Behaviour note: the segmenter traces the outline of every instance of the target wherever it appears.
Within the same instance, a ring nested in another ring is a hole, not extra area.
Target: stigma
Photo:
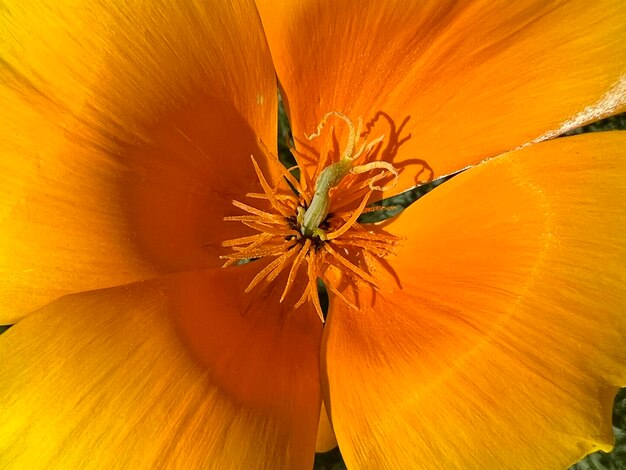
[[[221,245],[233,251],[221,257],[227,260],[224,267],[247,261],[268,258],[273,260],[263,266],[244,291],[249,292],[262,282],[275,282],[280,273],[287,272],[286,279],[280,301],[284,301],[299,275],[305,279],[305,287],[293,310],[310,301],[323,323],[324,317],[318,294],[318,278],[324,283],[329,291],[354,309],[359,309],[345,297],[326,275],[330,269],[339,269],[356,287],[365,284],[377,289],[376,279],[372,274],[374,261],[392,254],[398,239],[372,224],[360,224],[358,219],[364,213],[383,208],[368,206],[374,193],[390,189],[397,180],[398,172],[390,163],[377,159],[384,136],[368,139],[368,134],[362,132],[362,120],[358,119],[356,126],[346,115],[333,111],[323,117],[314,133],[304,136],[309,142],[319,138],[332,117],[347,127],[348,136],[340,156],[330,152],[311,156],[292,149],[297,165],[287,170],[266,148],[267,159],[275,166],[281,177],[276,184],[270,186],[253,155],[251,160],[263,192],[245,194],[249,199],[265,200],[265,210],[236,200],[232,204],[246,214],[224,217],[228,221],[243,223],[254,232],[250,236],[224,241]],[[299,179],[292,174],[295,169],[299,170]],[[387,182],[385,186],[378,185],[382,181]]]

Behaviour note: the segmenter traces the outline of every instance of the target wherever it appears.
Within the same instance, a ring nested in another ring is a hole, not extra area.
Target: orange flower
[[[257,2],[244,1],[124,2],[117,0],[5,2],[0,17],[2,127],[0,173],[0,322],[18,323],[0,338],[0,467],[19,468],[311,468],[323,396],[345,461],[350,468],[561,468],[593,450],[611,448],[610,408],[617,386],[626,384],[625,350],[626,252],[626,135],[620,132],[544,141],[571,128],[626,109],[626,12],[620,1],[455,2],[451,1]],[[356,217],[370,202],[470,166],[382,226],[361,224]],[[284,186],[285,171],[274,161],[277,111],[275,72],[287,101],[301,174],[298,196]],[[331,290],[327,323],[321,323],[314,290],[319,276]],[[224,261],[252,257],[261,260],[222,269]]]

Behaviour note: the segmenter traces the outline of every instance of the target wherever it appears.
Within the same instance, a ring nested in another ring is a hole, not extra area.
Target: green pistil
[[[316,235],[322,238],[323,232],[319,227],[322,222],[326,219],[330,209],[330,198],[329,194],[331,189],[339,184],[342,179],[350,172],[353,162],[349,159],[343,159],[325,168],[320,174],[317,180],[315,192],[310,205],[306,210],[303,217],[301,225],[301,232],[304,236],[311,237]]]

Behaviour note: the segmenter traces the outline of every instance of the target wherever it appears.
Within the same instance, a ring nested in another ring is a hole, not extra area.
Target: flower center
[[[274,282],[279,274],[289,269],[287,279],[280,301],[283,302],[298,276],[306,276],[306,288],[293,308],[297,308],[308,301],[312,302],[321,320],[325,321],[317,289],[318,278],[325,282],[327,289],[352,307],[358,309],[326,277],[329,267],[339,268],[355,284],[367,284],[377,288],[375,279],[372,275],[372,261],[391,254],[398,238],[373,225],[366,226],[358,222],[359,215],[384,208],[378,207],[366,207],[374,191],[382,191],[394,186],[398,172],[390,163],[375,159],[384,135],[368,141],[361,132],[362,122],[360,118],[356,127],[348,117],[338,112],[329,112],[324,117],[313,134],[304,136],[310,141],[319,138],[328,120],[334,116],[346,124],[349,132],[345,149],[336,161],[331,152],[315,159],[315,165],[305,163],[313,159],[292,149],[298,165],[293,169],[285,169],[276,158],[268,155],[268,159],[276,165],[282,177],[275,186],[270,186],[253,156],[252,161],[264,193],[248,193],[246,197],[269,202],[271,210],[263,210],[235,200],[233,205],[247,213],[243,215],[225,217],[225,220],[240,222],[254,230],[256,234],[222,242],[234,251],[221,257],[227,260],[225,267],[247,260],[274,257],[252,280],[245,291],[249,292],[262,281]],[[375,183],[392,176],[393,180],[388,186],[379,186]],[[301,172],[298,180],[290,171],[296,168]]]

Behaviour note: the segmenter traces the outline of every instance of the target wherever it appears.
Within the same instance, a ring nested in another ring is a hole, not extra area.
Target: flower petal
[[[589,451],[612,448],[611,407],[617,385],[626,385],[626,322],[622,311],[626,301],[626,210],[626,132],[615,132],[561,139],[543,143],[494,159],[453,178],[413,204],[388,229],[407,240],[389,262],[399,281],[382,271],[374,273],[382,287],[376,294],[364,289],[359,292],[360,312],[332,299],[323,350],[332,424],[348,467],[411,468],[565,468]]]
[[[160,273],[220,265],[216,252],[222,240],[239,236],[240,224],[226,224],[222,219],[233,197],[258,188],[249,154],[261,155],[257,138],[275,146],[277,104],[275,75],[256,9],[251,2],[191,1],[177,4],[163,0],[137,3],[108,0],[94,3],[69,0],[55,2],[35,0],[26,4],[14,0],[4,4],[0,24],[3,45],[0,66],[0,251],[0,322],[9,322],[65,293],[123,284]]]
[[[322,403],[319,421],[318,430],[316,441],[316,453],[325,453],[337,447],[337,443],[336,438],[332,429],[332,426],[329,420],[326,408],[323,403]]]
[[[0,465],[15,468],[84,468],[86,462],[99,468],[311,468],[313,462],[320,403],[319,364],[320,321],[311,307],[291,315],[289,309],[277,307],[281,290],[266,291],[258,295],[241,295],[252,271],[246,267],[181,274],[129,286],[66,296],[24,319],[0,337]]]
[[[257,0],[277,71],[288,107],[296,142],[315,129],[322,116],[329,111],[340,111],[354,119],[368,120],[383,112],[371,136],[385,135],[387,157],[403,170],[397,191],[413,186],[418,182],[446,174],[514,148],[557,129],[563,131],[625,108],[626,98],[626,11],[621,0],[583,1],[555,1],[535,0],[507,2],[436,0],[415,2],[385,1],[326,2],[317,0],[291,1]]]

